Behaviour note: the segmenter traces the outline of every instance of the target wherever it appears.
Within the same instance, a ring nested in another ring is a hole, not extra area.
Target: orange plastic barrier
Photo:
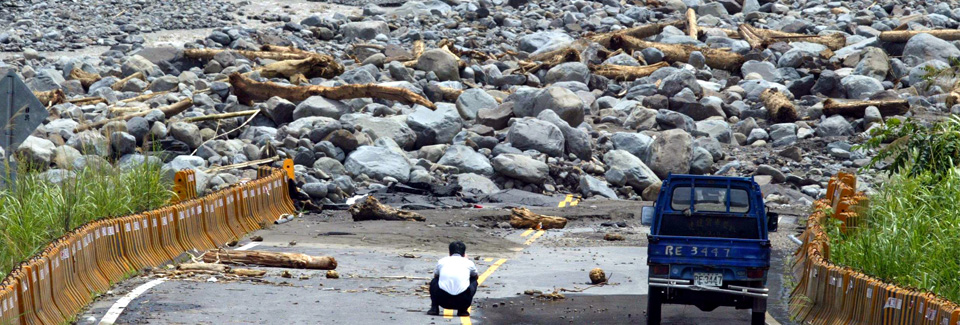
[[[822,324],[881,324],[898,325],[919,324],[942,325],[960,325],[960,306],[931,294],[888,284],[861,273],[832,264],[829,260],[829,240],[821,223],[828,215],[827,210],[833,212],[829,217],[842,221],[841,231],[855,231],[863,222],[863,214],[869,201],[863,193],[856,192],[856,175],[840,173],[828,182],[826,197],[814,203],[814,212],[809,216],[807,228],[800,237],[802,243],[795,253],[791,271],[798,284],[791,293],[789,311],[792,316],[803,323]]]

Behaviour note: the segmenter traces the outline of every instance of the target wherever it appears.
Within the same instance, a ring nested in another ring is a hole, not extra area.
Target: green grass
[[[42,251],[46,244],[81,225],[97,219],[127,215],[160,207],[171,198],[170,185],[163,180],[160,163],[145,163],[126,170],[107,165],[96,167],[92,166],[76,172],[76,176],[56,184],[45,179],[37,168],[23,167],[13,187],[0,188],[0,279],[21,262]]]
[[[827,223],[827,230],[831,239],[830,259],[835,263],[856,268],[865,273],[896,284],[929,291],[955,302],[960,302],[960,172],[953,169],[946,174],[922,173],[909,176],[893,175],[871,199],[869,210],[866,215],[866,225],[845,235],[840,233],[835,220]]]

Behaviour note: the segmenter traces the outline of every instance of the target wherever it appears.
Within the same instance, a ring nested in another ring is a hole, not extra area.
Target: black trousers
[[[472,300],[477,290],[478,282],[472,279],[469,287],[463,292],[457,295],[452,295],[445,291],[439,287],[439,277],[434,277],[430,284],[430,291],[432,306],[439,306],[445,309],[458,310],[462,310],[466,311],[472,303]]]

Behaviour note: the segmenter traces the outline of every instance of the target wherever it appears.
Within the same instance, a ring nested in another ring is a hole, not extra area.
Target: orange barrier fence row
[[[849,268],[833,264],[829,260],[829,241],[822,223],[827,218],[833,218],[841,221],[841,231],[853,231],[863,223],[862,216],[868,203],[867,196],[856,191],[856,176],[851,174],[839,173],[829,181],[826,197],[814,203],[814,212],[809,216],[807,228],[801,236],[802,244],[795,253],[791,271],[798,284],[791,293],[789,312],[793,318],[804,323],[817,324],[881,324],[898,325],[917,324],[940,325],[960,325],[960,305],[946,300],[929,293],[889,284]]]
[[[289,170],[260,167],[257,179],[196,199],[196,179],[192,171],[177,172],[178,185],[171,205],[155,210],[129,216],[106,219],[91,222],[50,243],[42,252],[15,268],[0,284],[0,325],[39,324],[61,324],[67,322],[91,302],[95,295],[105,292],[113,285],[145,268],[156,267],[173,260],[187,251],[201,251],[219,247],[276,220],[283,214],[293,213],[295,209],[288,193]]]

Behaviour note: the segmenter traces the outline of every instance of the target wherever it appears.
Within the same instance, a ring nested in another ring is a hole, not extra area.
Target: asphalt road
[[[133,299],[117,318],[117,323],[188,324],[205,323],[228,324],[307,324],[330,323],[355,324],[561,324],[644,324],[647,288],[646,241],[647,228],[640,225],[640,202],[622,201],[585,201],[574,207],[533,209],[537,212],[567,217],[571,220],[566,229],[540,232],[495,227],[508,219],[509,211],[495,208],[422,211],[428,222],[352,221],[343,210],[310,215],[251,234],[263,237],[263,241],[243,248],[333,256],[338,260],[340,279],[327,279],[324,271],[265,268],[268,276],[257,280],[243,280],[211,275],[199,275],[167,279],[153,272],[121,283],[99,299],[76,321],[81,324],[97,324],[119,300],[142,284],[161,278],[166,280]],[[447,243],[462,239],[468,246],[467,255],[474,260],[482,274],[482,282],[469,318],[424,315],[430,303],[426,285],[437,260],[446,255]],[[720,308],[712,312],[702,312],[694,307],[666,305],[663,311],[665,324],[744,323],[749,322],[749,311]],[[780,276],[784,263],[782,258],[795,248],[782,232],[773,236],[775,251],[770,281],[771,291],[768,324],[789,324],[783,302]],[[611,280],[604,286],[589,286],[588,272],[595,267],[603,268]],[[602,240],[609,231],[623,234],[627,240],[614,242]],[[564,299],[549,299],[523,292],[561,293]],[[623,221],[627,227],[604,227],[601,223]],[[790,217],[782,219],[782,228],[792,228]],[[250,243],[246,238],[237,247]],[[280,276],[285,271],[289,272],[289,278]]]

